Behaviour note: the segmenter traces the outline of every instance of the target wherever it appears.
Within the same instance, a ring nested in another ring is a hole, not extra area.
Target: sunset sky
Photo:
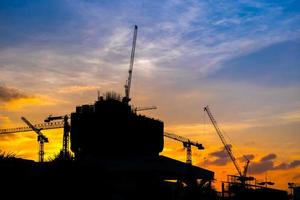
[[[300,183],[300,36],[300,2],[296,0],[275,1],[263,0],[216,1],[176,0],[154,1],[86,0],[0,0],[0,128],[25,126],[19,117],[24,116],[34,123],[41,123],[49,114],[60,115],[73,112],[76,105],[93,104],[97,97],[97,90],[104,92],[114,90],[123,95],[125,82],[129,65],[133,28],[136,23],[139,27],[131,92],[132,104],[136,106],[156,105],[158,110],[144,111],[143,114],[160,119],[165,122],[165,131],[176,133],[202,143],[206,149],[201,151],[193,150],[193,164],[208,169],[215,171],[216,184],[225,179],[227,174],[236,174],[236,170],[226,153],[203,108],[208,105],[232,146],[237,158],[244,154],[251,158],[249,173],[259,180],[264,180],[266,175],[270,181],[274,181],[277,188],[287,189],[287,182]],[[14,152],[21,158],[37,160],[37,152],[38,146],[35,133],[30,132],[0,136],[0,151]],[[62,145],[62,130],[43,131],[49,137],[50,143],[45,146],[47,159],[58,152]],[[181,144],[166,138],[163,155],[185,161],[185,152]]]

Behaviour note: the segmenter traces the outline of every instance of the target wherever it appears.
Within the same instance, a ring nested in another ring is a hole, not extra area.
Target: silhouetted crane
[[[67,159],[70,154],[69,147],[70,127],[69,119],[69,115],[57,116],[53,116],[49,115],[45,120],[44,119],[45,123],[36,124],[32,125],[35,129],[41,130],[56,129],[63,128],[64,131],[63,136],[63,144],[62,151],[63,159]],[[0,129],[0,135],[13,133],[24,132],[32,131],[33,130],[31,127],[27,126],[28,127],[18,127],[14,128]]]
[[[60,121],[44,123],[36,124],[33,125],[27,120],[23,117],[21,119],[29,126],[25,127],[20,127],[4,129],[0,129],[0,135],[15,133],[22,132],[26,132],[34,130],[36,132],[42,133],[40,132],[43,130],[53,129],[64,128],[65,126],[65,125],[64,121]],[[38,141],[40,142],[39,153],[39,161],[42,162],[43,162],[44,148],[44,142],[48,142],[48,138],[47,138],[43,135],[41,136],[40,137],[38,133]]]
[[[135,113],[136,112],[140,111],[149,110],[157,109],[157,107],[155,106],[149,106],[145,107],[138,107],[134,108]]]
[[[41,123],[32,125],[36,128],[41,130],[56,129],[63,128],[64,126],[64,122],[60,121],[56,121],[58,122]],[[27,126],[25,127],[20,127],[12,128],[0,129],[0,135],[8,134],[12,133],[25,132],[31,131],[33,130],[29,127]]]
[[[194,146],[198,148],[199,150],[203,150],[204,149],[203,145],[197,142],[192,141],[189,139],[175,134],[171,133],[164,132],[164,136],[180,142],[182,142],[183,145],[186,150],[186,163],[191,165],[192,163],[192,148],[190,147]]]
[[[211,112],[208,106],[206,106],[205,108],[204,106],[204,111],[206,111],[215,129],[223,144],[225,149],[229,155],[239,175],[239,179],[243,185],[246,181],[250,180],[254,180],[254,178],[252,177],[247,177],[247,172],[250,161],[246,156],[242,156],[245,158],[246,162],[243,172],[242,171],[239,166],[233,153],[231,147],[227,142],[221,131],[218,126],[218,125]]]
[[[130,97],[131,82],[132,78],[132,74],[134,61],[135,51],[137,37],[137,33],[138,27],[136,24],[134,27],[134,33],[133,37],[132,48],[130,60],[130,64],[128,74],[129,72],[128,78],[124,87],[125,87],[125,97],[123,98],[123,102],[127,103],[131,100]]]
[[[39,162],[43,162],[44,160],[44,143],[48,143],[49,142],[48,138],[44,135],[42,134],[41,129],[37,128],[28,121],[25,117],[21,117],[21,118],[32,130],[38,134],[37,141],[38,139],[39,145]]]
[[[63,136],[63,145],[61,153],[62,153],[63,159],[65,159],[69,158],[70,154],[69,147],[70,127],[70,125],[68,121],[69,119],[69,115],[55,116],[50,115],[43,121],[46,122],[50,122],[60,120],[63,122],[63,127],[64,131]]]

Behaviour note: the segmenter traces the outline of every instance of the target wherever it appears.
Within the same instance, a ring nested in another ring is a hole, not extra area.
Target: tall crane
[[[198,148],[199,150],[203,150],[204,149],[203,145],[197,142],[192,141],[189,139],[175,134],[171,133],[164,132],[164,136],[180,142],[182,142],[183,145],[186,150],[186,163],[192,165],[192,148],[190,147],[194,146]]]
[[[69,147],[70,129],[71,128],[69,122],[69,115],[55,116],[50,115],[43,121],[48,123],[54,121],[61,120],[59,121],[63,122],[63,131],[64,129],[63,136],[63,146],[61,152],[64,160],[68,158],[69,158],[70,154]]]
[[[123,98],[123,102],[128,103],[129,103],[130,99],[130,92],[131,86],[132,74],[134,61],[135,51],[137,37],[137,33],[138,27],[136,24],[134,27],[134,33],[133,37],[132,48],[130,60],[130,64],[128,74],[128,79],[126,80],[125,89],[125,97]]]
[[[48,138],[44,135],[42,134],[41,129],[37,128],[28,121],[25,117],[21,117],[21,118],[33,131],[37,133],[38,136],[37,139],[39,143],[39,162],[44,162],[44,143],[48,143],[49,142]]]
[[[243,172],[241,169],[237,162],[237,161],[232,151],[231,147],[227,142],[221,131],[208,106],[206,106],[205,108],[204,106],[204,111],[206,111],[215,129],[223,144],[225,149],[227,152],[235,167],[239,175],[239,179],[243,185],[247,180],[252,180],[255,178],[251,177],[247,177],[247,172],[250,161],[246,156],[244,156],[246,163],[244,167]]]

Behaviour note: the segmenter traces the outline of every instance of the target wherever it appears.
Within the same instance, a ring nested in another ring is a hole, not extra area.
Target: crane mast
[[[244,157],[246,161],[246,163],[244,167],[243,175],[245,178],[247,174],[250,161],[245,155]]]
[[[41,133],[41,129],[36,128],[36,127],[29,122],[25,117],[21,117],[21,118],[32,130],[38,134],[37,141],[38,139],[39,145],[39,162],[44,162],[44,145],[45,141],[47,143],[49,142],[48,138]]]
[[[125,87],[125,97],[123,98],[123,102],[128,103],[130,100],[130,92],[131,86],[132,74],[134,61],[135,51],[137,37],[137,33],[138,27],[136,24],[134,27],[134,33],[133,37],[132,48],[130,60],[130,64],[128,74],[128,78],[124,87]]]
[[[235,156],[234,156],[230,146],[225,139],[225,138],[222,133],[218,126],[218,125],[211,112],[208,106],[206,106],[205,108],[204,106],[204,111],[206,111],[215,129],[223,144],[225,148],[225,149],[229,155],[236,169],[237,170],[240,177],[244,177],[246,175],[244,174],[243,174],[236,160]],[[245,171],[246,173],[246,170]]]

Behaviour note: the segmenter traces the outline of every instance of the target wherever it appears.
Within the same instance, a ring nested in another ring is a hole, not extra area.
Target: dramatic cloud
[[[292,162],[291,162],[289,166],[292,168],[294,168],[300,165],[300,160],[296,160]]]
[[[210,165],[210,164],[212,165],[223,166],[227,164],[229,161],[230,163],[230,158],[225,148],[222,148],[218,151],[216,151],[209,154],[209,156],[211,156],[215,158],[214,160],[208,160],[210,159],[205,160],[203,164]],[[231,148],[231,144],[229,147]]]
[[[272,153],[261,158],[259,162],[254,162],[250,164],[249,168],[249,172],[254,174],[258,174],[266,172],[266,171],[274,169],[274,161],[272,160],[276,159],[277,155]]]
[[[259,161],[255,162],[250,162],[249,168],[249,172],[255,174],[260,174],[266,172],[270,170],[286,170],[294,168],[300,166],[300,160],[295,160],[289,163],[281,163],[277,165],[275,165],[275,161],[277,157],[277,155],[273,153],[271,153],[267,155],[262,157]],[[209,156],[211,156],[215,158],[216,159],[208,159],[203,162],[203,164],[208,165],[212,165],[223,166],[230,162],[230,158],[228,154],[224,148],[220,150],[210,153]],[[255,156],[251,154],[247,155],[244,155],[250,160],[254,160]],[[237,159],[241,162],[245,161],[244,157],[240,157]]]
[[[205,160],[203,164],[210,165],[210,164],[212,165],[223,166],[230,162],[231,162],[231,160],[228,154],[228,153],[225,148],[221,148],[220,150],[213,152],[209,154],[209,157],[213,157],[216,159],[209,159]],[[247,155],[240,157],[239,157],[236,159],[240,162],[245,162],[245,156],[248,160],[252,160],[256,157],[252,154],[247,154]],[[230,149],[231,147],[232,149],[232,145],[228,145]]]
[[[2,85],[0,85],[0,101],[10,101],[12,100],[24,98],[29,98],[27,97],[29,96],[24,93],[14,88],[10,88]]]
[[[10,72],[18,72],[39,74],[40,79],[27,81],[40,81],[35,87],[41,85],[44,89],[45,84],[70,84],[74,82],[93,80],[97,77],[109,77],[109,81],[120,74],[120,70],[127,68],[130,49],[131,35],[130,27],[134,22],[141,27],[138,37],[136,63],[141,65],[140,74],[152,76],[156,73],[170,80],[177,73],[186,75],[184,80],[188,80],[191,76],[195,78],[204,77],[215,72],[221,68],[225,67],[224,62],[247,54],[276,43],[297,38],[299,29],[297,15],[283,15],[290,3],[262,3],[258,6],[246,1],[227,3],[204,1],[163,1],[136,2],[126,3],[122,1],[114,1],[107,3],[102,3],[95,1],[75,1],[74,5],[67,1],[59,1],[40,1],[36,3],[26,2],[16,9],[13,3],[1,3],[4,11],[2,18],[14,19],[13,24],[7,19],[0,23],[4,30],[0,38],[1,66],[3,73],[7,73],[11,76],[21,76]],[[120,15],[111,16],[111,8]],[[32,77],[23,75],[19,82]],[[179,84],[177,80],[173,80],[173,84]],[[152,13],[162,13],[156,16]],[[79,79],[72,79],[75,75]],[[28,10],[32,13],[29,17]],[[62,78],[66,79],[61,83]],[[187,85],[190,81],[185,81]]]
[[[273,170],[279,170],[290,169],[295,168],[299,166],[300,166],[300,160],[295,160],[290,163],[282,163],[274,167]]]
[[[269,154],[267,155],[260,159],[262,160],[259,161],[264,162],[270,161],[276,159],[277,156],[274,154]]]
[[[133,23],[139,26],[132,89],[133,102],[141,96],[162,108],[159,114],[169,123],[193,123],[199,119],[197,110],[204,101],[216,105],[222,103],[219,109],[234,109],[239,112],[226,112],[226,116],[230,119],[234,113],[236,119],[243,120],[242,112],[247,113],[255,112],[254,119],[259,114],[256,108],[264,106],[263,102],[268,102],[267,109],[259,111],[275,116],[283,116],[281,111],[274,114],[274,109],[281,109],[285,112],[295,109],[299,101],[298,84],[292,89],[283,88],[257,87],[257,81],[250,81],[258,74],[252,75],[248,85],[234,83],[241,74],[234,73],[227,83],[211,77],[221,69],[225,71],[233,65],[226,63],[235,59],[244,60],[246,55],[257,52],[246,60],[252,61],[246,65],[238,63],[232,71],[235,72],[243,66],[242,71],[249,69],[257,70],[257,62],[261,50],[268,47],[273,49],[272,45],[291,41],[281,47],[276,57],[281,61],[269,64],[269,60],[260,59],[259,69],[265,69],[266,61],[270,68],[259,75],[272,75],[277,82],[282,75],[282,71],[292,71],[297,78],[299,73],[290,69],[290,62],[298,68],[297,40],[299,29],[298,16],[284,8],[291,7],[290,2],[253,4],[249,1],[227,2],[193,1],[183,2],[175,0],[138,2],[134,1],[113,1],[105,2],[76,0],[72,4],[68,1],[48,1],[42,0],[37,3],[26,2],[16,6],[12,1],[1,2],[4,12],[0,14],[4,18],[15,20],[2,20],[0,24],[4,31],[0,38],[0,79],[21,89],[29,88],[36,94],[45,94],[68,101],[83,103],[88,99],[88,95],[77,96],[76,102],[71,94],[86,93],[93,90],[123,90],[123,85],[126,79],[131,47]],[[278,76],[272,74],[273,70],[280,62],[282,66]],[[283,52],[292,57],[282,60],[280,56]],[[111,16],[111,12],[119,14]],[[167,98],[160,98],[163,94]],[[297,114],[294,119],[299,119]],[[290,45],[296,46],[291,49]],[[268,54],[273,55],[271,50]],[[28,12],[32,13],[29,17]]]
[[[259,162],[254,162],[250,164],[249,171],[250,172],[254,174],[260,174],[270,170],[286,170],[294,168],[300,166],[300,160],[295,160],[290,163],[280,163],[279,165],[275,165],[275,163],[274,162],[277,157],[277,155],[272,153],[273,154],[269,154],[261,158]]]
[[[4,85],[0,85],[0,110],[3,111],[19,111],[29,106],[49,106],[57,104],[58,102],[62,103],[63,102],[55,98],[50,97],[46,95],[30,95],[18,89],[10,87],[8,87]],[[5,117],[0,124],[9,124],[7,119]],[[3,118],[2,114],[1,116],[0,114],[0,119]],[[7,117],[9,116],[4,116]]]
[[[278,165],[273,167],[273,170],[282,170],[290,168],[288,167],[290,166],[286,163],[282,163]]]
[[[269,170],[271,170],[274,168],[274,164],[273,161],[269,161],[271,160],[263,162],[251,163],[249,167],[249,172],[254,174],[258,174],[263,173]]]

